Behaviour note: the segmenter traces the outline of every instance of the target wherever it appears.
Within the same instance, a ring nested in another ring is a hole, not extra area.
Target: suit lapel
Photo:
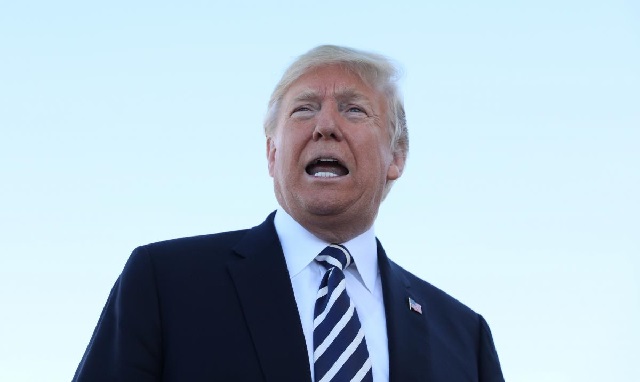
[[[228,268],[236,288],[266,381],[311,381],[310,370],[305,340],[286,264],[273,222],[274,214],[271,214],[264,223],[250,230],[245,237],[233,250],[239,255],[236,260],[229,263]]]
[[[386,316],[389,353],[389,364],[390,382],[404,382],[428,380],[431,365],[428,350],[427,311],[423,310],[423,315],[409,309],[409,301],[410,297],[417,303],[425,307],[425,302],[420,301],[419,297],[411,295],[410,284],[400,267],[388,259],[384,250],[378,241],[378,263],[381,275]]]

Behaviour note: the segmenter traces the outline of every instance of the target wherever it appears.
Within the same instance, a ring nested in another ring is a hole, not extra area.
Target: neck
[[[357,219],[346,219],[339,216],[296,216],[287,211],[292,217],[296,221],[315,236],[324,241],[331,243],[344,243],[360,235],[369,229],[373,225],[374,219],[369,220]]]

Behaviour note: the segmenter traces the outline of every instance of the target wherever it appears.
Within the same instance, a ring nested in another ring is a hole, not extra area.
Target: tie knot
[[[353,261],[351,256],[348,250],[344,246],[337,244],[331,244],[324,249],[315,259],[322,265],[326,268],[329,269],[336,267],[342,270],[346,269]]]

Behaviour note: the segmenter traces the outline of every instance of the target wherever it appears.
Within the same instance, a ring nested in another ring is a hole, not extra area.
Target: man
[[[247,230],[167,241],[136,248],[113,289],[86,352],[75,375],[74,381],[307,381],[504,381],[489,329],[483,318],[451,297],[389,261],[372,228],[381,203],[394,181],[401,177],[408,151],[408,138],[403,106],[395,82],[396,70],[383,56],[340,47],[320,46],[300,57],[286,72],[271,97],[265,125],[268,166],[280,208],[261,225]]]

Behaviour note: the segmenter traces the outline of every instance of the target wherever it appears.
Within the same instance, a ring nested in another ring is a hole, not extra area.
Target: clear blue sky
[[[375,230],[393,259],[484,315],[490,323],[507,380],[529,382],[640,381],[640,69],[640,2],[629,0],[574,1],[392,2],[330,0],[316,3],[200,1],[169,2],[3,1],[0,8],[0,381],[69,381],[89,340],[110,289],[133,248],[153,241],[254,226],[277,206],[267,172],[262,122],[269,94],[288,62],[317,44],[330,43],[376,51],[396,59],[404,69],[403,86],[411,138],[411,151],[406,172],[383,204]]]

